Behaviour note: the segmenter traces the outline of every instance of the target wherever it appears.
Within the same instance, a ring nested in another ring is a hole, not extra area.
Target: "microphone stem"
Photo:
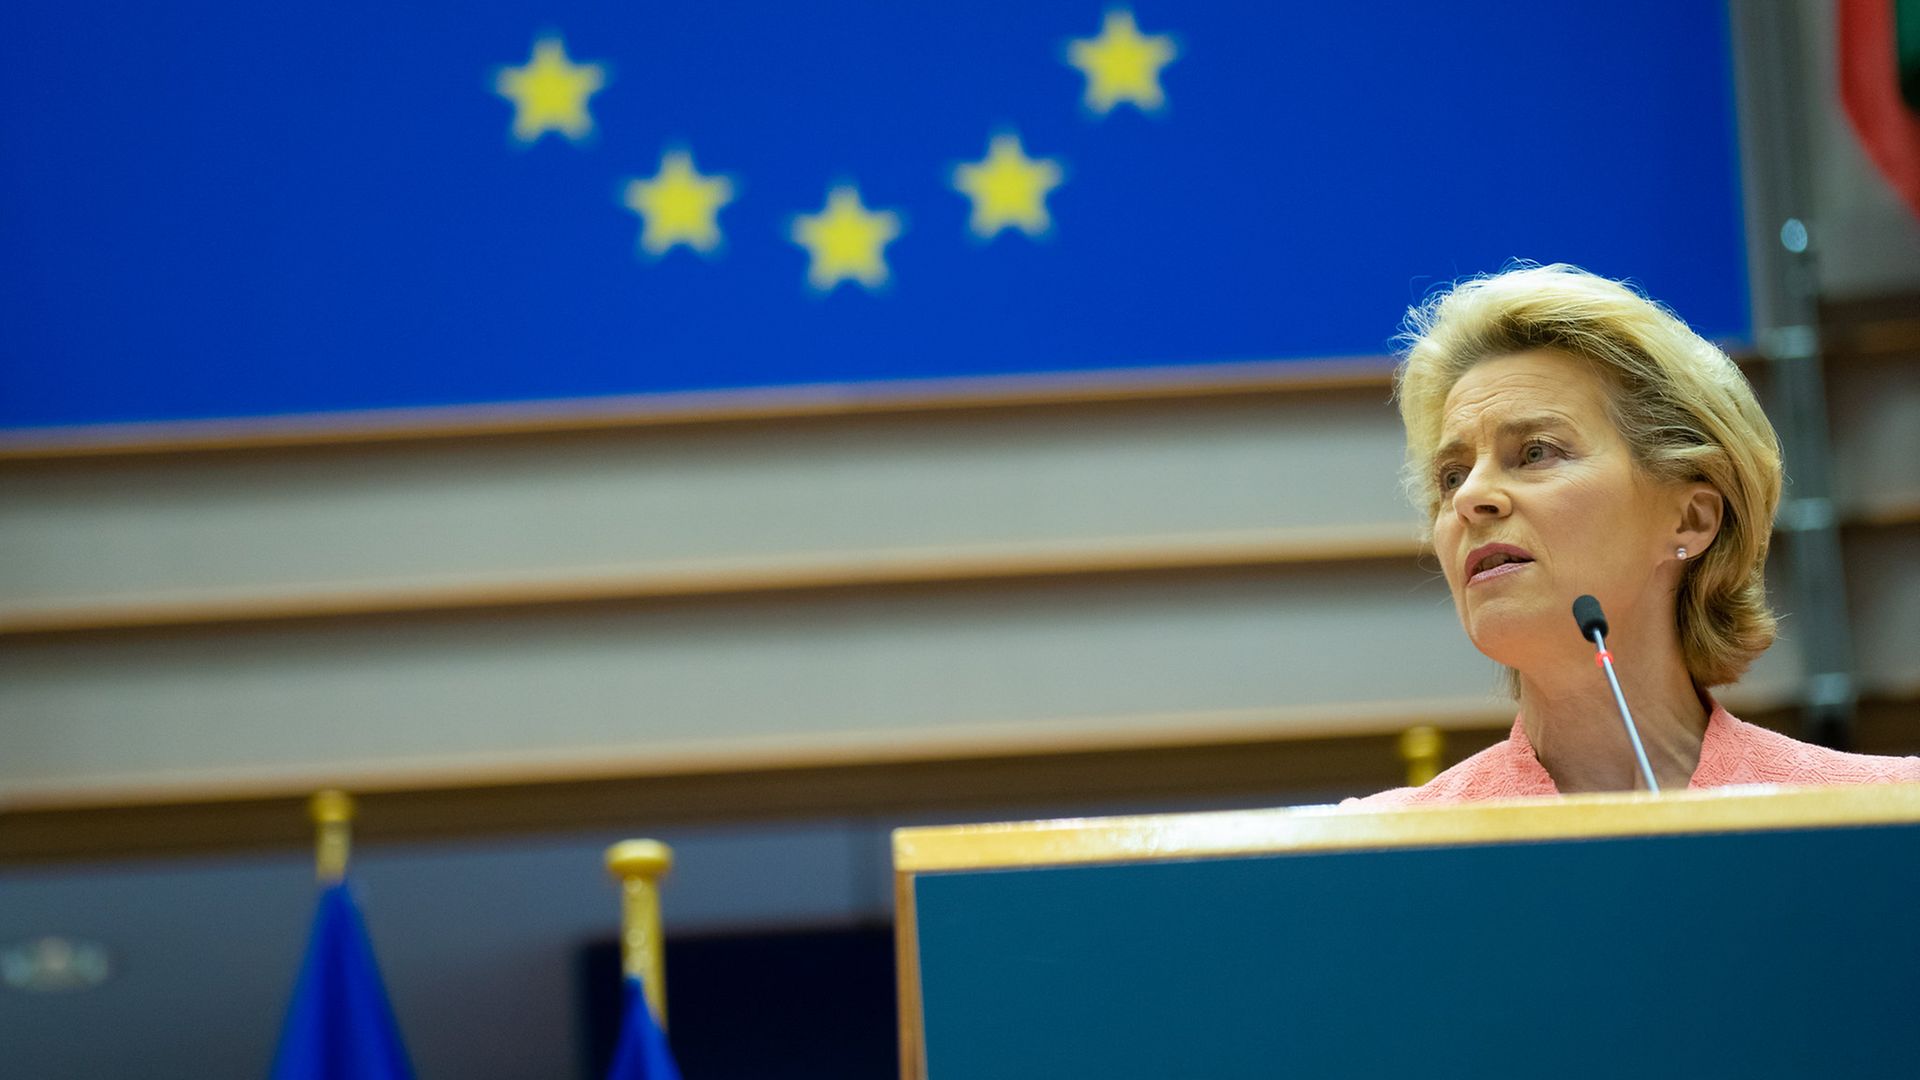
[[[1657,794],[1660,790],[1615,673],[1610,654],[1606,649],[1603,633],[1596,626],[1591,637],[1599,650],[1598,656],[1628,734],[1643,777],[1650,791]]]

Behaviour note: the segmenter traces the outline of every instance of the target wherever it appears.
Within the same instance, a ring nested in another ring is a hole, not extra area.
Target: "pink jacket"
[[[1816,785],[1920,781],[1920,758],[1875,756],[1845,753],[1807,744],[1735,718],[1715,702],[1704,737],[1699,763],[1688,786],[1693,789],[1757,783]],[[1418,805],[1559,794],[1553,780],[1537,759],[1517,716],[1508,739],[1469,757],[1418,787],[1404,787],[1342,802],[1342,807],[1376,810]]]

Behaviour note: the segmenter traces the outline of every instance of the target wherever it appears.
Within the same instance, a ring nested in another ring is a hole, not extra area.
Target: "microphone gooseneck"
[[[1596,662],[1604,671],[1619,712],[1624,723],[1641,772],[1649,790],[1657,794],[1660,790],[1613,668],[1612,657],[1605,644],[1605,636],[1609,628],[1598,600],[1590,595],[1582,595],[1573,602],[1572,611],[1583,638],[1592,641],[1597,649]]]

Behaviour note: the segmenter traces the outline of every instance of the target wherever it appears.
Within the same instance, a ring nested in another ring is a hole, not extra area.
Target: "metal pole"
[[[622,949],[624,974],[639,979],[653,1016],[663,1030],[666,1026],[666,994],[664,982],[664,948],[659,890],[660,881],[672,866],[672,849],[656,840],[636,839],[613,844],[606,853],[607,868],[622,884]]]
[[[322,885],[334,885],[344,879],[350,854],[351,826],[356,810],[354,801],[346,792],[334,789],[317,791],[309,801],[309,816],[316,829],[316,877]]]
[[[1408,729],[1402,733],[1398,742],[1398,753],[1405,767],[1405,781],[1407,786],[1418,787],[1433,779],[1442,769],[1444,746],[1444,735],[1436,726],[1420,725]]]
[[[1755,344],[1768,369],[1767,402],[1782,443],[1787,479],[1776,524],[1790,637],[1801,653],[1804,675],[1801,696],[1803,738],[1842,749],[1850,742],[1856,694],[1838,522],[1832,498],[1831,458],[1819,328],[1816,222],[1811,219],[1811,185],[1803,164],[1808,140],[1804,116],[1818,90],[1811,85],[1794,43],[1803,35],[1802,20],[1816,13],[1790,0],[1730,0],[1734,35]]]

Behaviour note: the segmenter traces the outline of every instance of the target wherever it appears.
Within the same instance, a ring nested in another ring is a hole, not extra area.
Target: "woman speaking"
[[[1406,357],[1396,373],[1396,392],[1407,438],[1405,485],[1431,524],[1431,539],[1465,631],[1479,650],[1503,665],[1520,710],[1508,738],[1415,788],[1396,789],[1345,804],[1365,808],[1644,788],[1640,766],[1605,679],[1570,613],[1575,597],[1597,596],[1610,626],[1607,639],[1652,772],[1662,790],[1750,783],[1820,784],[1920,780],[1920,759],[1853,755],[1810,745],[1735,719],[1705,691],[1735,681],[1773,640],[1776,624],[1764,597],[1763,569],[1783,477],[1778,440],[1738,366],[1669,312],[1625,286],[1566,265],[1522,268],[1456,285],[1410,312]]]

